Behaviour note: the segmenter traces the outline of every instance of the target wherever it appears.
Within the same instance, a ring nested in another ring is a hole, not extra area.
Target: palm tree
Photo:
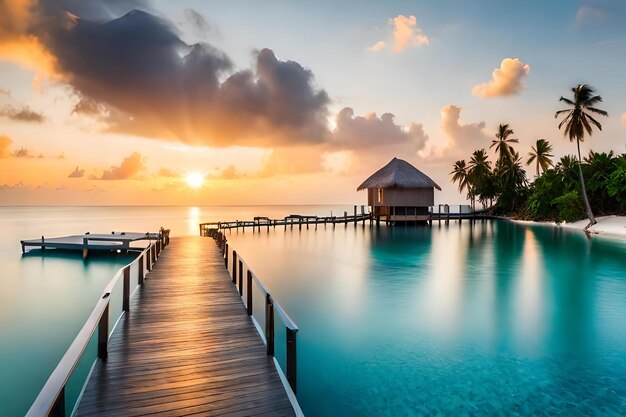
[[[503,161],[506,159],[511,159],[513,149],[511,143],[518,143],[518,139],[514,138],[508,138],[515,132],[510,128],[509,124],[500,124],[498,128],[498,133],[496,133],[496,140],[492,140],[492,145],[491,143],[490,149],[495,147],[495,150],[498,155],[498,161]]]
[[[536,145],[531,147],[532,151],[529,154],[529,158],[526,164],[527,166],[535,162],[536,164],[536,176],[538,177],[541,169],[542,174],[548,169],[553,166],[552,160],[550,159],[554,156],[551,153],[553,149],[548,141],[544,139],[539,139],[536,141]]]
[[[465,160],[460,160],[455,162],[453,166],[453,171],[449,173],[452,177],[452,181],[456,183],[457,182],[459,183],[458,188],[459,192],[463,192],[463,190],[467,189],[469,184],[468,179],[468,168],[466,164]]]
[[[558,126],[560,130],[565,125],[564,135],[569,137],[570,141],[576,140],[578,153],[578,167],[583,197],[587,213],[590,223],[586,226],[585,230],[596,222],[588,200],[582,168],[582,160],[580,150],[580,142],[584,140],[585,134],[592,135],[592,127],[595,126],[601,131],[603,126],[590,114],[592,113],[604,116],[608,116],[607,112],[594,106],[603,101],[600,95],[594,95],[595,91],[590,85],[582,84],[572,88],[573,96],[573,100],[563,97],[559,99],[572,107],[555,112],[555,119],[564,114],[565,116]]]
[[[484,148],[473,152],[468,165],[468,180],[471,186],[473,197],[477,196],[478,194],[480,202],[484,205],[486,200],[482,195],[482,191],[485,187],[491,173],[491,165],[488,159],[487,153]]]

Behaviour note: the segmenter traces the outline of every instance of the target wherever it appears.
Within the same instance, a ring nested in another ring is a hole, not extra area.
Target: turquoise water
[[[171,228],[173,235],[198,235],[198,222],[205,221],[248,219],[258,215],[284,216],[291,213],[330,214],[330,210],[338,211],[340,207],[284,207],[0,207],[0,355],[0,417],[23,416],[88,317],[104,289],[119,268],[129,263],[133,257],[128,255],[100,254],[93,253],[83,262],[82,254],[51,251],[22,257],[19,240],[48,236],[117,231],[157,231],[160,226]],[[72,376],[67,390],[69,410],[96,355],[93,341],[80,364],[78,372]],[[111,303],[111,326],[121,310],[119,296],[114,292]],[[132,269],[133,280],[136,275]]]
[[[265,232],[229,235],[229,239],[300,327],[298,335],[298,397],[307,416],[361,415],[365,416],[454,415],[623,415],[626,404],[626,242],[598,238],[588,241],[582,233],[549,227],[528,227],[497,221],[412,228],[357,227]],[[0,293],[0,416],[22,416],[75,336],[114,273],[130,259],[126,256],[92,256],[84,263],[80,255],[63,254],[21,257],[19,239],[75,233],[121,230],[146,231],[170,226],[173,235],[196,235],[200,221],[248,219],[260,214],[278,218],[293,213],[327,215],[351,208],[312,206],[290,207],[0,207],[0,262],[2,286]],[[284,362],[284,330],[276,333],[278,361]],[[86,372],[95,353],[91,352],[81,371]],[[72,383],[74,393],[80,386],[80,381]]]
[[[519,415],[624,415],[626,411],[626,242],[596,238],[589,240],[582,233],[545,226],[522,226],[502,221],[427,226],[372,229],[352,226],[304,231],[293,230],[229,235],[230,241],[298,325],[298,397],[306,416]]]

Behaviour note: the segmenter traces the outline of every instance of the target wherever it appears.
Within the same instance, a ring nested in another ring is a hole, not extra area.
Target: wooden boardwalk
[[[265,347],[224,267],[224,261],[218,248],[212,239],[197,237],[171,238],[170,245],[162,253],[144,285],[132,299],[129,313],[121,320],[109,341],[109,351],[107,363],[98,361],[78,408],[77,416],[181,416],[185,415],[220,416],[291,416],[295,414],[271,358],[267,356]]]

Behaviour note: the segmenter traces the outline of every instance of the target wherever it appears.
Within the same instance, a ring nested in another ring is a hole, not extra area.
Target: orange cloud
[[[119,166],[113,166],[109,169],[104,171],[100,178],[95,178],[102,180],[122,180],[135,178],[145,170],[144,157],[139,152],[135,152],[124,159]]]
[[[626,124],[626,113],[623,113],[621,117],[621,122],[625,124]]]
[[[68,178],[81,178],[84,176],[85,172],[85,170],[83,169],[79,169],[79,167],[77,166],[74,171],[71,172],[68,176]]]
[[[381,40],[368,47],[367,49],[373,52],[377,52],[385,48],[386,44],[385,41]]]
[[[473,148],[482,146],[488,144],[489,138],[485,131],[485,123],[483,122],[468,124],[460,124],[461,107],[454,105],[449,105],[441,108],[441,127],[445,134],[451,139],[452,143],[449,147],[455,150],[462,150],[468,148]]]
[[[10,149],[12,144],[12,140],[8,137],[4,135],[0,135],[0,158],[5,158],[9,156],[10,156]]]
[[[396,54],[404,51],[410,48],[429,44],[430,40],[417,25],[416,16],[409,16],[399,15],[394,18],[388,20],[392,29],[391,38],[390,52]],[[380,40],[368,48],[369,51],[378,52],[387,47],[387,43],[383,40]]]
[[[168,168],[163,167],[159,170],[158,175],[158,176],[162,177],[171,178],[180,177],[180,174],[177,172]]]
[[[518,58],[506,58],[502,60],[500,67],[493,70],[492,75],[492,81],[474,86],[471,93],[475,96],[486,98],[490,98],[502,96],[515,95],[519,93],[523,87],[522,79],[530,73],[530,66],[524,63]]]

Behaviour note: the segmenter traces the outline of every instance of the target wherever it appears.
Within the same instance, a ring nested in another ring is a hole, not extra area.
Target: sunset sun
[[[204,183],[204,176],[198,173],[190,173],[185,177],[185,181],[189,187],[195,189],[199,189]]]

